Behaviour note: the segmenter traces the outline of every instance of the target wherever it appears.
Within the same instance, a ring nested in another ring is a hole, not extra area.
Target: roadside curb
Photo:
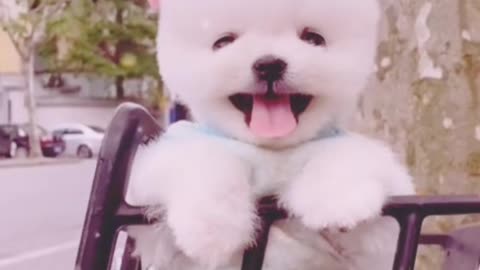
[[[9,168],[28,167],[43,166],[50,165],[54,165],[67,164],[74,163],[82,161],[82,159],[72,158],[40,158],[36,159],[31,159],[7,160],[9,159],[4,160],[0,160],[0,169],[3,168]]]

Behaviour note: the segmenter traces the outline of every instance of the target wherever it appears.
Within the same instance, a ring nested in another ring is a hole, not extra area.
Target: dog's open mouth
[[[311,102],[313,96],[304,94],[294,93],[295,94],[287,93],[278,94],[268,90],[267,94],[251,94],[241,93],[230,96],[229,99],[236,109],[240,110],[245,116],[245,120],[251,131],[257,136],[264,138],[280,138],[288,135],[296,129],[299,117],[307,108]]]

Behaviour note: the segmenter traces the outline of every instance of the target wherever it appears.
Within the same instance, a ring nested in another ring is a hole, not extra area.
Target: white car
[[[94,126],[75,123],[65,124],[59,125],[52,129],[53,134],[60,134],[65,142],[65,149],[64,154],[68,156],[76,156],[80,158],[91,158],[98,155],[100,148],[104,135],[105,130],[99,127]]]

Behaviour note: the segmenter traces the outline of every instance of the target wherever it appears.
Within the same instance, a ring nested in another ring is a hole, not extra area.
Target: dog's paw
[[[196,201],[191,200],[176,205],[172,204],[167,215],[167,221],[172,230],[176,244],[186,255],[203,266],[208,269],[213,269],[224,264],[229,262],[233,255],[241,252],[251,244],[254,238],[255,224],[255,218],[253,204],[249,204],[249,199],[237,192],[229,194],[225,194],[223,199],[206,198]]]
[[[376,217],[381,214],[382,207],[389,196],[395,194],[410,193],[411,189],[410,177],[406,172],[395,160],[394,156],[390,150],[382,145],[370,140],[357,136],[347,135],[343,138],[336,138],[319,143],[313,146],[315,150],[313,156],[303,169],[296,179],[291,182],[281,195],[281,201],[291,214],[301,219],[304,225],[316,230],[320,230],[328,228],[341,231],[348,231],[360,223]]]
[[[185,191],[184,196],[173,198],[168,206],[167,221],[173,232],[177,246],[188,256],[208,269],[217,267],[228,262],[233,255],[244,250],[254,240],[255,222],[256,217],[253,199],[243,171],[237,171],[230,167],[217,168],[217,172],[209,175],[196,175],[197,179],[205,182],[205,186],[192,185],[191,190]]]
[[[233,255],[244,250],[251,243],[254,238],[256,216],[255,211],[255,201],[249,182],[251,171],[248,164],[222,149],[217,145],[204,142],[200,145],[190,145],[188,157],[183,161],[182,165],[174,175],[174,181],[169,186],[168,193],[165,193],[166,205],[166,221],[174,236],[176,245],[186,255],[206,268],[213,268],[227,263]]]
[[[306,170],[303,175],[290,185],[288,190],[282,195],[282,201],[294,216],[298,216],[307,227],[320,230],[325,228],[336,229],[343,231],[348,230],[356,226],[359,222],[373,218],[381,213],[381,209],[386,199],[386,195],[383,188],[374,175],[364,174],[358,172],[354,175],[346,175],[341,172],[333,173],[335,172],[328,173],[324,171],[320,173]],[[346,184],[358,179],[365,183],[360,186]]]

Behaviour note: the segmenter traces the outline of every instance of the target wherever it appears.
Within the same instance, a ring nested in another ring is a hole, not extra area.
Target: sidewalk
[[[39,157],[41,158],[36,158],[30,159],[26,158],[18,159],[0,159],[0,169],[3,168],[28,167],[32,166],[53,165],[65,164],[79,162],[81,161],[81,159],[75,158],[51,158]]]

